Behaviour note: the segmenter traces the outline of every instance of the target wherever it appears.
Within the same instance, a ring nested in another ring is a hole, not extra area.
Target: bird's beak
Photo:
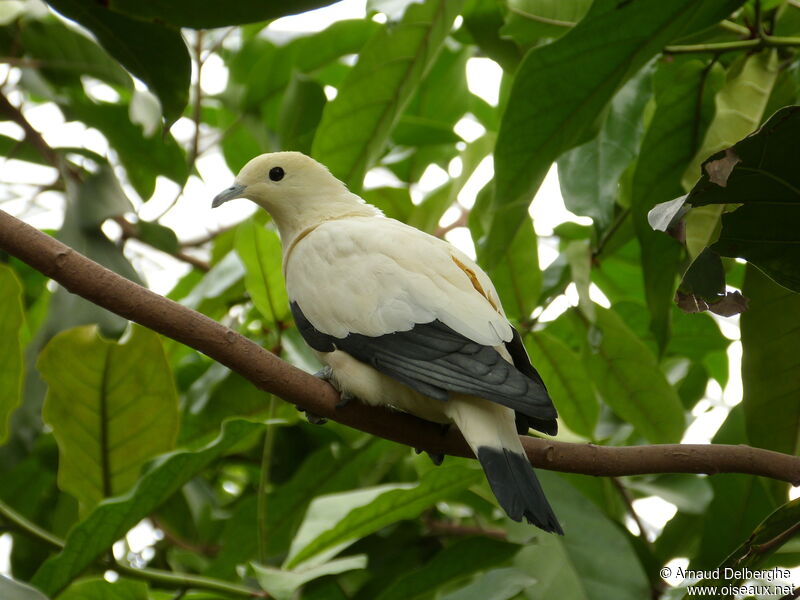
[[[239,184],[235,184],[220,193],[213,199],[212,208],[215,208],[230,200],[242,197],[246,190],[246,186]]]

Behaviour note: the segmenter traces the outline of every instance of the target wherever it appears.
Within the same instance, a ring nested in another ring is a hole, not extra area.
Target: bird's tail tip
[[[510,518],[516,521],[522,521],[523,516],[530,523],[547,532],[563,535],[563,530],[544,493],[531,465],[525,455],[502,447],[483,446],[478,448],[478,458],[497,499]]]

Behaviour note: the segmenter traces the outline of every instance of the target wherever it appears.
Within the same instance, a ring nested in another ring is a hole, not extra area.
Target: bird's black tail
[[[525,455],[502,447],[481,446],[477,450],[477,456],[495,496],[510,518],[516,521],[521,521],[523,516],[532,524],[546,531],[563,535],[563,531],[554,513],[547,500],[533,469]]]

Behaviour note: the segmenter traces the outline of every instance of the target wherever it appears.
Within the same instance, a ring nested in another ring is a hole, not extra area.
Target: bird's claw
[[[296,405],[296,409],[301,412],[304,412],[307,419],[309,423],[317,425],[324,425],[327,421],[326,417],[322,417],[302,408],[302,407]]]
[[[424,450],[417,448],[413,449],[417,455],[421,454],[424,451],[428,455],[432,462],[436,466],[440,466],[444,459],[444,453],[436,453]]]
[[[342,408],[355,398],[353,394],[347,391],[343,391],[333,375],[333,369],[329,366],[325,366],[314,374],[317,377],[329,383],[340,395],[340,399],[335,408]]]

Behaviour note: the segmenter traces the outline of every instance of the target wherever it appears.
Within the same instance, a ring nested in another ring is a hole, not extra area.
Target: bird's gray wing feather
[[[320,332],[305,316],[297,303],[293,301],[291,308],[300,333],[311,347],[321,352],[330,352],[336,349],[346,352],[358,360],[432,398],[446,401],[450,392],[478,396],[511,408],[525,416],[532,427],[547,431],[554,430],[556,411],[542,381],[525,356],[526,367],[521,370],[522,359],[517,348],[510,348],[514,364],[507,362],[493,347],[477,344],[438,320],[416,325],[409,331],[391,333],[375,337],[353,334],[340,338]]]

